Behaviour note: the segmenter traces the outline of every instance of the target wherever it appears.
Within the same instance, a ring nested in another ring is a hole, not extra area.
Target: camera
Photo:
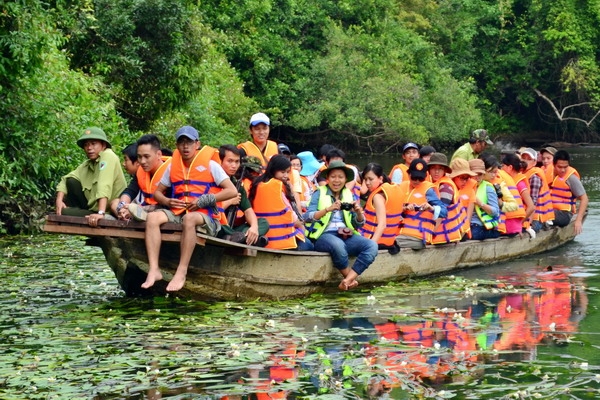
[[[495,184],[492,186],[494,186],[497,196],[500,199],[502,199],[503,196],[500,184]]]
[[[340,209],[344,211],[349,211],[353,210],[354,206],[354,204],[353,203],[343,202],[342,201]]]

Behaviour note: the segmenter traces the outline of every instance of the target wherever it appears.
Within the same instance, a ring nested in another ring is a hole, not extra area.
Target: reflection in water
[[[399,388],[414,393],[425,390],[422,395],[432,395],[446,384],[470,381],[482,377],[487,365],[508,362],[535,361],[537,345],[565,345],[570,341],[586,313],[588,301],[581,272],[574,273],[565,266],[553,266],[535,274],[503,276],[498,286],[503,292],[456,300],[454,304],[456,308],[436,308],[448,304],[448,299],[433,300],[430,295],[415,295],[406,303],[429,304],[429,309],[416,312],[408,306],[389,318],[364,317],[340,318],[332,320],[328,330],[351,330],[357,332],[353,337],[357,350],[374,373],[364,389],[366,396],[374,399]],[[245,380],[255,388],[256,399],[292,398],[289,391],[281,390],[280,382],[296,380],[300,367],[310,370],[311,381],[318,391],[325,393],[342,389],[353,372],[347,356],[354,343],[326,343],[316,350],[317,359],[305,360],[306,353],[297,349],[293,342],[282,343],[283,350],[271,356],[266,370],[249,368],[243,375],[238,375],[239,381]],[[223,396],[222,400],[242,399],[247,397]]]

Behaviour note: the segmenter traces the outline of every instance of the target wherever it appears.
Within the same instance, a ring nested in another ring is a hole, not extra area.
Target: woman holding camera
[[[354,171],[343,163],[342,161],[331,161],[327,169],[321,172],[321,177],[327,180],[327,185],[319,187],[313,194],[304,217],[307,225],[308,237],[314,241],[314,250],[330,253],[334,266],[344,276],[339,285],[340,290],[347,290],[358,286],[357,277],[365,271],[374,260],[378,252],[377,243],[358,234],[357,230],[365,224],[365,217],[359,201],[355,199],[352,193],[346,186],[346,182],[354,180]],[[356,260],[350,269],[349,264],[349,256],[356,256]]]

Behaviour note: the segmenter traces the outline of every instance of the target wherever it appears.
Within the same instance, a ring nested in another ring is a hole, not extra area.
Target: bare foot
[[[147,289],[153,286],[156,281],[159,281],[163,279],[162,275],[160,271],[155,271],[157,272],[150,272],[148,273],[146,281],[141,285],[142,288]]]
[[[359,284],[359,282],[357,280],[353,279],[349,281],[345,279],[343,280],[342,280],[338,287],[339,287],[340,290],[347,290],[352,289],[358,286]]]
[[[186,277],[185,274],[182,274],[176,273],[172,280],[169,283],[166,289],[168,291],[177,291],[181,289],[184,285],[186,281]]]

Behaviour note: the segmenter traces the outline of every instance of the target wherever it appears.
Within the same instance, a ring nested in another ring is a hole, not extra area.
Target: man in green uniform
[[[61,215],[86,216],[90,226],[97,226],[98,221],[106,216],[110,201],[117,198],[127,186],[125,178],[121,168],[119,157],[114,153],[104,131],[97,127],[85,128],[83,133],[77,141],[78,146],[84,150],[88,159],[62,178],[57,187],[56,208],[56,214]]]
[[[493,143],[490,139],[488,133],[485,129],[475,129],[471,134],[469,141],[457,149],[454,153],[452,157],[451,162],[457,158],[461,158],[468,161],[473,159],[477,159],[479,155],[486,149],[487,145],[493,145]]]

